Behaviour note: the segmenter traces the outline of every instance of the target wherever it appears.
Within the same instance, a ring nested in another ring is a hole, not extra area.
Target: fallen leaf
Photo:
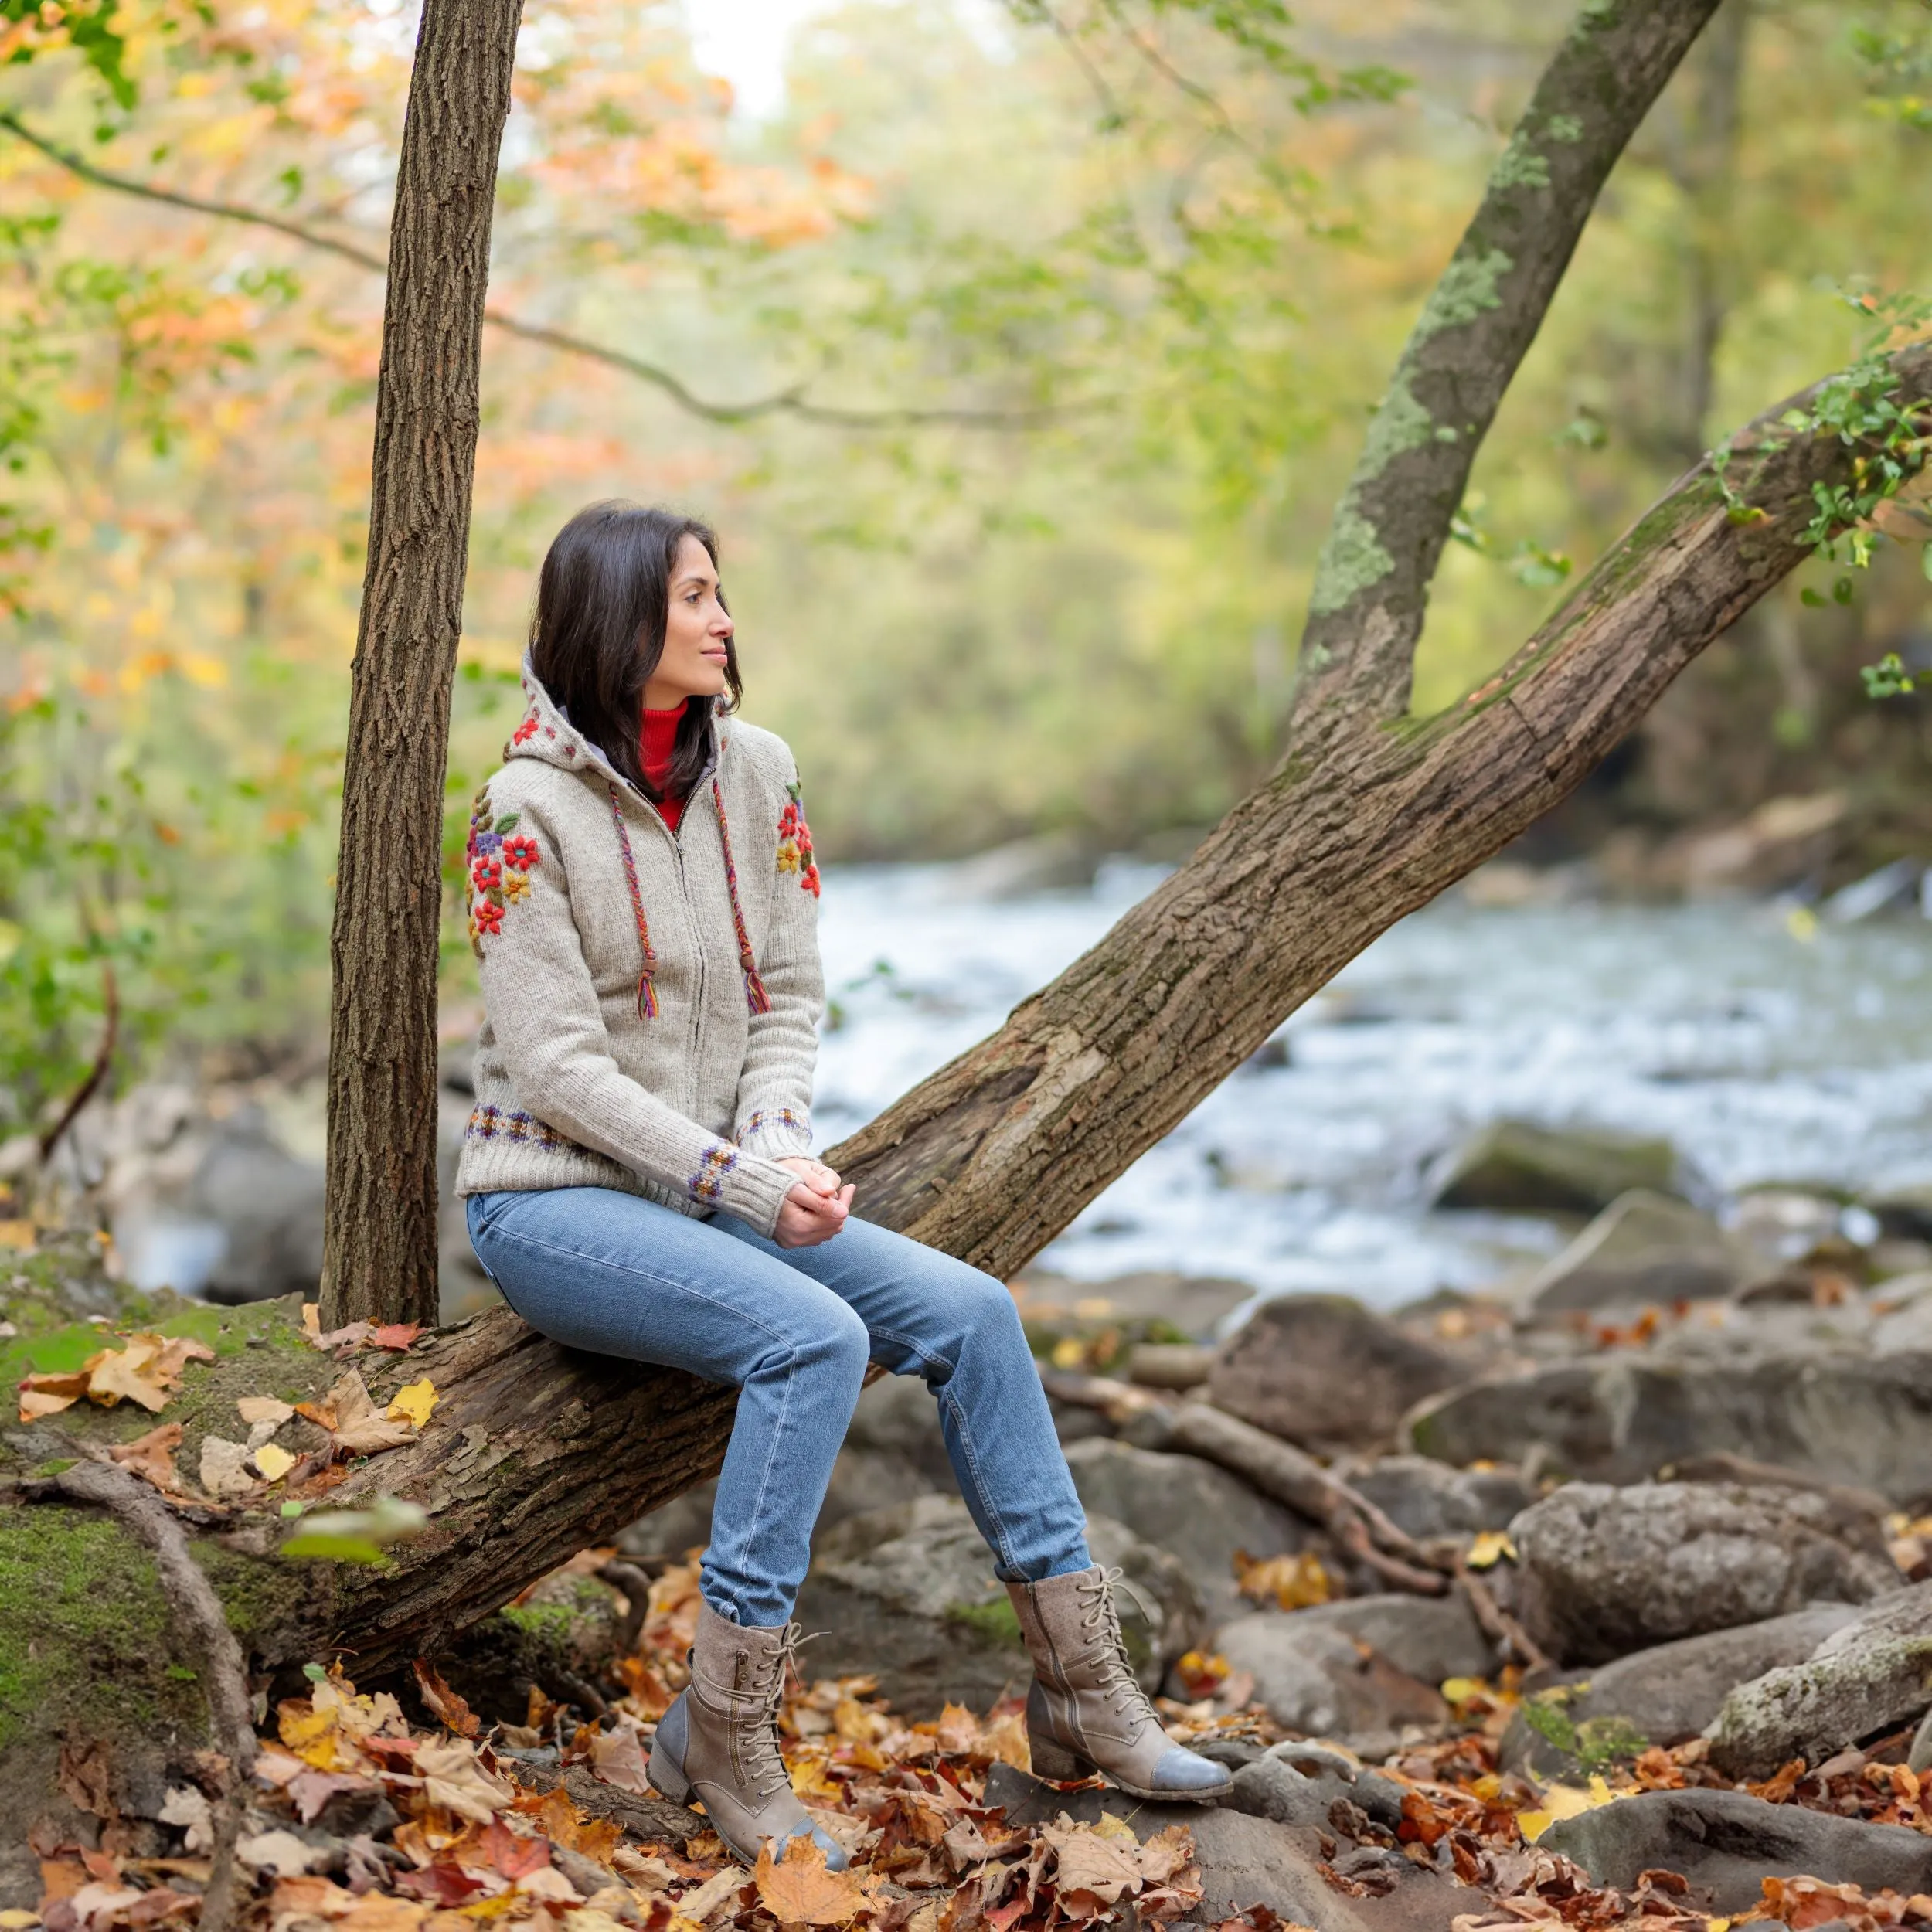
[[[419,1323],[378,1325],[369,1328],[366,1340],[369,1345],[398,1352],[406,1352],[422,1332],[422,1325]]]
[[[298,1459],[294,1455],[272,1442],[262,1444],[253,1451],[253,1464],[264,1479],[271,1483],[279,1481],[294,1467]]]
[[[251,1426],[267,1421],[278,1427],[291,1419],[296,1413],[293,1405],[270,1396],[257,1395],[239,1397],[236,1406],[242,1421]]]
[[[338,1447],[353,1454],[375,1453],[400,1447],[413,1439],[415,1430],[408,1422],[388,1420],[379,1414],[360,1373],[352,1368],[316,1404],[298,1404],[297,1411],[330,1432]]]
[[[1327,1603],[1338,1594],[1336,1584],[1315,1553],[1308,1551],[1258,1560],[1237,1549],[1232,1561],[1240,1592],[1253,1600],[1264,1601],[1271,1597],[1285,1611]]]
[[[591,1767],[594,1774],[600,1781],[641,1795],[651,1794],[641,1729],[634,1720],[621,1720],[614,1730],[595,1733],[590,1740]]]
[[[84,1371],[70,1373],[31,1374],[22,1379],[19,1385],[19,1420],[24,1423],[64,1410],[86,1393],[88,1378]]]
[[[356,1774],[307,1768],[288,1781],[285,1787],[302,1823],[311,1824],[333,1798],[342,1793],[377,1791],[380,1787],[375,1780]]]
[[[1481,1532],[1474,1538],[1464,1558],[1467,1568],[1480,1570],[1491,1568],[1505,1558],[1513,1563],[1517,1560],[1517,1550],[1507,1532],[1492,1530]]]
[[[515,1887],[519,1897],[569,1906],[582,1906],[584,1896],[563,1874],[546,1862],[516,1879]]]
[[[0,1247],[25,1253],[32,1251],[36,1243],[35,1226],[31,1219],[0,1219]]]
[[[179,1493],[180,1478],[172,1458],[183,1436],[183,1427],[179,1422],[159,1425],[140,1437],[108,1451],[110,1459],[128,1468],[164,1493]]]
[[[420,1430],[427,1423],[440,1397],[431,1380],[426,1377],[400,1387],[391,1400],[385,1413],[387,1419],[407,1421]]]
[[[752,1885],[752,1876],[736,1865],[729,1865],[676,1902],[678,1916],[702,1926],[729,1900],[734,1900]]]
[[[1083,1825],[1053,1825],[1043,1827],[1039,1837],[1055,1852],[1056,1880],[1061,1891],[1087,1891],[1109,1906],[1118,1901],[1123,1893],[1138,1889],[1142,1876],[1137,1845],[1131,1829],[1126,1831],[1127,1844],[1121,1844],[1117,1836]]]
[[[145,1332],[129,1338],[124,1349],[103,1350],[83,1365],[88,1378],[87,1393],[90,1400],[111,1409],[124,1398],[151,1412],[160,1410],[178,1388],[186,1363],[192,1359],[214,1360],[214,1350],[189,1337],[165,1338]]]
[[[271,1871],[279,1877],[295,1877],[308,1872],[311,1862],[321,1855],[291,1832],[277,1829],[260,1833],[240,1839],[236,1846],[236,1856],[241,1862],[255,1869]]]
[[[424,1658],[414,1659],[413,1670],[420,1694],[430,1712],[449,1730],[460,1736],[473,1739],[479,1734],[481,1724],[464,1700],[447,1685],[434,1665]]]
[[[466,1740],[453,1739],[444,1743],[422,1743],[414,1756],[415,1770],[424,1778],[424,1793],[430,1802],[479,1823],[488,1823],[498,1811],[509,1804],[514,1794],[508,1786],[490,1775],[477,1760],[474,1747]]]
[[[842,1926],[851,1923],[871,1902],[856,1873],[849,1869],[835,1872],[828,1870],[823,1851],[811,1837],[801,1834],[788,1840],[782,1862],[773,1862],[770,1840],[762,1847],[753,1876],[761,1904],[784,1925]]]

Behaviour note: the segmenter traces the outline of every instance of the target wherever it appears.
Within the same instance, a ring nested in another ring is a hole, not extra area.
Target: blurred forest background
[[[829,862],[964,854],[1044,831],[1097,850],[1175,856],[1271,765],[1316,554],[1377,393],[1563,20],[1533,0],[1311,0],[1296,9],[1125,0],[859,0],[814,18],[795,39],[783,108],[750,120],[694,64],[683,16],[642,0],[534,0],[526,10],[495,232],[492,327],[450,787],[451,840],[510,721],[535,566],[552,530],[586,499],[614,494],[687,505],[719,527],[753,717],[793,740]],[[0,0],[0,1129],[34,1121],[84,1077],[100,1037],[104,959],[115,968],[127,1059],[159,1040],[313,1039],[322,1029],[335,809],[365,529],[385,234],[413,26],[395,0],[144,0],[105,10]],[[1732,0],[1618,168],[1543,335],[1484,453],[1421,651],[1417,708],[1445,704],[1510,654],[1571,574],[1727,428],[1847,360],[1863,335],[1855,294],[1927,287],[1926,166],[1932,156],[1932,14],[1923,0]],[[1932,665],[1932,600],[1915,544],[1896,544],[1841,601],[1830,570],[1810,566],[1692,670],[1628,749],[1531,846],[1539,861],[1593,852],[1611,889],[1679,890],[1685,838],[1784,799],[1835,827],[1826,885],[1932,845],[1926,692],[1872,702],[1859,672],[1888,652]],[[170,204],[133,186],[272,216],[300,235]],[[464,992],[468,955],[452,923],[450,989]],[[532,338],[560,331],[605,356]]]

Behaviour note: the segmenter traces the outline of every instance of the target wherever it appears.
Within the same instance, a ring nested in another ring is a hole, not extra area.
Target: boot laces
[[[746,1784],[764,1799],[791,1788],[790,1775],[784,1763],[778,1740],[777,1719],[788,1681],[796,1671],[798,1652],[807,1639],[796,1621],[784,1625],[777,1644],[747,1685],[739,1689],[707,1682],[707,1687],[722,1696],[733,1714],[733,1759]]]
[[[1117,1716],[1154,1722],[1153,1710],[1128,1662],[1114,1592],[1116,1586],[1125,1591],[1146,1617],[1148,1607],[1124,1577],[1121,1567],[1104,1569],[1078,1586],[1084,1610],[1080,1623],[1090,1641],[1086,1656],[1096,1675],[1094,1688],[1107,1699],[1110,1709]]]

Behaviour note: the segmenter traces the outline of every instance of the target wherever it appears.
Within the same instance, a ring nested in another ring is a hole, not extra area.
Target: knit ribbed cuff
[[[813,1131],[808,1114],[791,1107],[776,1107],[755,1110],[740,1124],[733,1138],[740,1147],[767,1161],[811,1155]]]
[[[769,1238],[775,1238],[779,1211],[786,1196],[798,1182],[798,1177],[773,1162],[740,1151],[734,1163],[722,1176],[719,1206]]]

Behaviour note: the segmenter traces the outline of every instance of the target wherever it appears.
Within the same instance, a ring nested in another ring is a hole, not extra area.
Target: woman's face
[[[668,710],[691,696],[716,696],[726,689],[727,644],[733,632],[733,622],[722,605],[718,574],[703,544],[688,534],[682,538],[671,571],[665,645],[660,659],[647,681],[644,701],[647,709]]]

